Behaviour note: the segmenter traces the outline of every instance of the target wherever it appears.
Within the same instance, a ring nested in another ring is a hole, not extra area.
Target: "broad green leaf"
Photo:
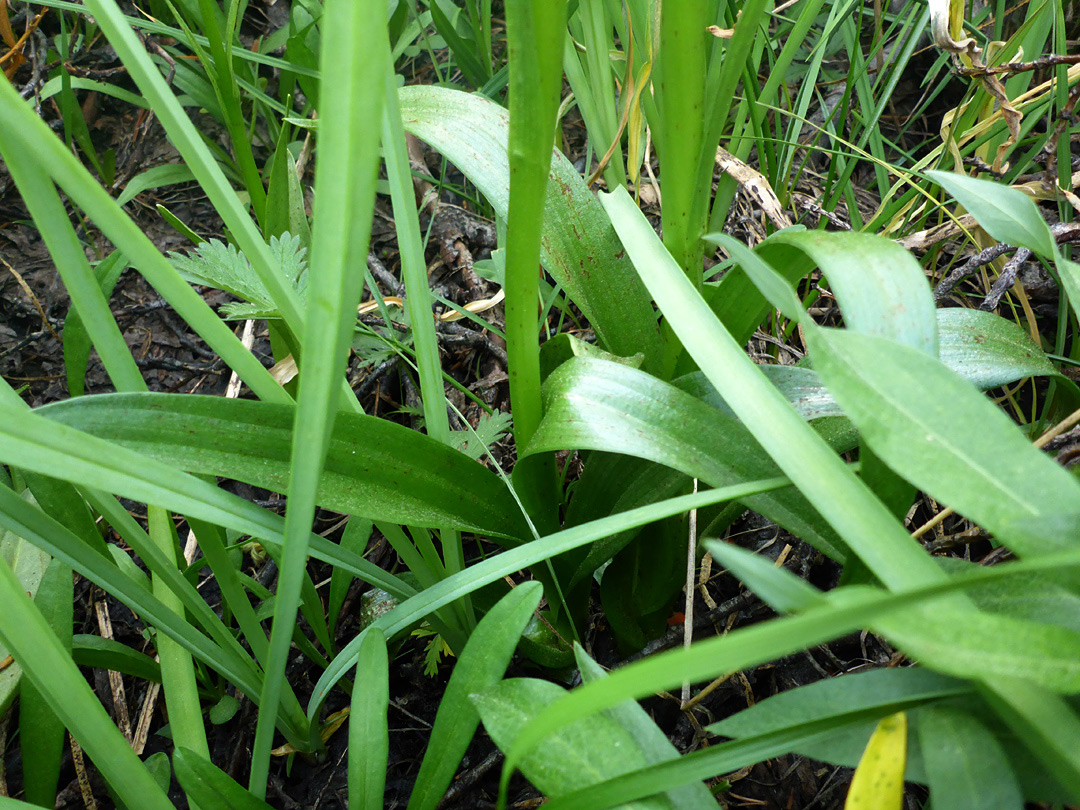
[[[173,754],[173,766],[177,780],[191,801],[205,810],[271,810],[270,806],[246,790],[215,765],[191,750],[180,747]]]
[[[903,800],[907,737],[907,719],[905,713],[900,712],[882,719],[875,729],[855,771],[845,804],[845,810],[900,810]]]
[[[1080,633],[1061,626],[1021,620],[1010,616],[967,611],[960,615],[938,604],[919,605],[870,625],[911,656],[940,672],[962,678],[976,672],[981,677],[1000,675],[1028,678],[1038,684],[1063,692],[1080,692]],[[762,558],[731,545],[709,542],[707,546],[718,561],[728,566],[752,589],[778,610],[804,610],[829,603],[844,604],[850,595],[848,587],[822,594],[787,571],[773,566]]]
[[[1021,679],[999,677],[994,680],[979,682],[981,694],[1007,724],[1011,730],[1041,762],[1043,768],[1052,775],[1072,803],[1080,802],[1080,716],[1063,698],[1048,691],[1029,687]]]
[[[4,606],[4,621],[0,623],[0,641],[18,662],[27,678],[32,680],[53,711],[80,744],[125,805],[152,810],[170,810],[174,806],[139,761],[70,657],[70,653],[51,630],[7,562],[0,560],[0,601]]]
[[[1065,470],[1031,446],[1008,417],[981,396],[975,388],[926,355],[888,340],[845,330],[815,329],[807,334],[817,370],[873,451],[898,473],[936,499],[986,528],[1023,556],[1075,545],[1075,521],[1070,518],[1057,527],[1045,522],[1064,514],[1074,517],[1080,486]]]
[[[718,487],[777,474],[778,469],[739,421],[646,373],[621,364],[583,357],[568,361],[553,373],[545,385],[546,413],[542,425],[524,454],[570,448],[603,450],[644,458],[667,466]],[[805,500],[790,490],[746,499],[746,506],[765,515],[833,557],[843,557],[834,535]]]
[[[851,549],[890,588],[916,587],[944,576],[886,508],[768,382],[719,321],[664,248],[647,220],[624,189],[600,197],[629,254],[668,322],[688,351],[749,431]]]
[[[1025,247],[1044,257],[1053,257],[1056,252],[1055,240],[1034,202],[1021,191],[999,183],[974,178],[959,174],[939,171],[926,171],[927,175],[953,196],[979,223],[990,236],[1000,242]]]
[[[554,153],[544,214],[545,226],[541,246],[541,262],[585,314],[604,348],[619,356],[631,356],[639,352],[645,355],[644,368],[657,372],[663,352],[660,334],[647,293],[626,257],[606,215],[585,183],[562,154]],[[448,89],[418,85],[402,88],[399,95],[405,128],[445,155],[476,185],[501,219],[507,217],[509,198],[509,177],[506,150],[509,123],[507,111],[487,99]]]
[[[658,763],[677,759],[680,755],[678,749],[637,701],[627,701],[606,711],[605,715],[628,731],[648,763]],[[699,781],[669,790],[665,793],[674,810],[699,810],[712,806],[716,801],[709,789]],[[606,675],[605,670],[585,653],[582,647],[575,643],[574,648],[575,657],[584,683],[603,679]]]
[[[932,799],[936,806],[965,810],[1020,810],[1024,805],[1023,797],[1007,756],[996,738],[978,719],[966,712],[946,706],[929,706],[919,712],[918,738]]]
[[[938,309],[939,358],[944,365],[982,390],[1010,383],[1031,376],[1059,376],[1059,373],[1039,346],[1034,343],[1029,334],[1014,322],[995,314],[967,308]]]
[[[521,771],[545,795],[556,797],[644,766],[647,762],[630,733],[603,715],[595,715],[565,725],[545,741],[544,746],[534,749],[521,763]],[[545,681],[518,678],[502,681],[486,691],[472,696],[486,729],[500,749],[508,751],[522,729],[539,711],[553,703],[566,693],[561,687]],[[665,800],[657,797],[623,805],[628,810],[658,810],[672,806]]]
[[[784,728],[873,709],[881,709],[890,713],[922,704],[972,693],[972,686],[964,681],[935,673],[919,667],[896,669],[879,669],[843,675],[796,688],[768,698],[728,718],[707,727],[710,732],[723,736],[740,738],[780,731]]]
[[[383,419],[353,414],[341,414],[336,421],[317,499],[325,507],[378,520],[425,526],[455,525],[463,529],[510,538],[528,536],[518,510],[504,484],[488,470],[459,453],[423,435]],[[284,491],[288,485],[288,465],[294,408],[251,401],[216,397],[152,395],[112,395],[72,400],[37,409],[36,413],[185,470],[237,479],[275,491]]]
[[[1080,632],[1080,596],[1061,583],[1068,583],[1068,578],[1046,574],[1038,576],[1020,577],[988,584],[971,592],[970,596],[977,606],[987,612],[1049,625],[1056,625]],[[960,575],[973,569],[978,564],[954,558],[942,558],[940,562],[946,570],[955,575]]]
[[[360,648],[357,664],[357,676],[352,695],[349,718],[348,780],[349,807],[359,810],[382,810],[384,803],[385,783],[389,745],[387,719],[389,704],[389,664],[385,637],[377,627],[373,632],[367,633]]]
[[[529,582],[518,586],[500,600],[480,621],[454,666],[453,672],[441,699],[424,758],[421,764],[408,805],[408,810],[434,810],[446,792],[479,723],[479,715],[469,700],[469,695],[490,689],[501,679],[512,656],[522,631],[539,604],[542,588],[538,582]]]
[[[698,642],[688,648],[670,651],[625,666],[603,681],[580,687],[540,713],[522,732],[513,748],[507,752],[504,780],[508,777],[521,757],[563,724],[618,704],[624,700],[672,688],[684,682],[706,681],[724,673],[752,667],[845,634],[857,628],[881,622],[895,612],[952,592],[975,586],[981,582],[1036,570],[1054,570],[1066,564],[1072,569],[1080,560],[1080,549],[1046,555],[1032,560],[984,569],[976,574],[892,594],[865,587],[847,587],[844,601],[811,608],[796,615],[756,625],[716,638]],[[1033,687],[1020,689],[1024,694],[1016,699],[1031,702],[1034,694],[1044,702],[1057,696]],[[1009,683],[1023,683],[1013,677]]]
[[[893,339],[936,357],[937,351],[935,305],[923,270],[912,255],[894,242],[865,233],[812,231],[790,232],[785,230],[772,236],[755,251],[775,268],[778,264],[772,259],[784,256],[790,248],[805,254],[824,274],[840,306],[846,326],[852,330]]]

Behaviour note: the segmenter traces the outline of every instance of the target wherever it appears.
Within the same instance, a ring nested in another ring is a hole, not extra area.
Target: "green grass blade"
[[[363,280],[353,269],[366,261],[378,167],[379,127],[371,124],[381,120],[384,92],[383,76],[389,47],[384,26],[370,24],[372,19],[381,20],[386,11],[380,0],[328,0],[322,22],[321,72],[324,77],[335,76],[334,93],[322,92],[320,102],[319,162],[316,172],[312,257],[303,344],[302,378],[294,424],[284,541],[271,635],[253,751],[249,788],[259,798],[264,798],[275,719],[302,586],[320,477],[336,417],[340,386]]]
[[[0,639],[16,659],[26,675],[32,679],[56,715],[78,740],[110,785],[128,806],[159,810],[172,810],[173,805],[133,752],[71,659],[70,654],[51,630],[6,562],[0,562],[0,601],[5,605],[5,621],[0,624]],[[11,491],[0,487],[0,493]]]
[[[190,748],[206,757],[210,756],[195,679],[191,654],[165,633],[158,633],[155,643],[161,665],[163,690],[168,712],[174,745]],[[174,565],[177,545],[175,541],[175,527],[168,513],[158,507],[148,507],[148,521],[150,538],[159,550],[173,558]],[[183,602],[170,586],[159,577],[154,575],[152,582],[154,594],[165,607],[182,617],[184,608]]]
[[[302,317],[295,291],[290,288],[276,268],[265,242],[193,123],[182,109],[175,95],[119,10],[114,0],[91,0],[88,6],[131,76],[168,133],[170,141],[178,150],[206,193],[214,207],[266,286],[294,334],[301,334]],[[136,265],[140,264],[130,251],[126,251]]]
[[[707,12],[708,0],[685,0],[664,5],[660,20],[660,44],[657,62],[658,105],[660,116],[656,137],[663,179],[662,229],[665,246],[696,288],[701,289],[701,248],[699,239],[704,223],[693,217],[695,198],[702,192],[698,182],[699,166],[703,157],[706,66]]]
[[[26,800],[44,807],[54,807],[62,762],[65,730],[63,724],[49,707],[47,699],[41,693],[31,679],[23,679],[20,685],[19,706],[19,730]],[[64,649],[71,650],[74,594],[72,571],[70,567],[58,560],[52,560],[37,590],[34,603]]]
[[[943,574],[897,521],[770,384],[708,308],[687,279],[684,284],[674,272],[677,266],[626,192],[618,191],[601,197],[643,279],[691,355],[756,439],[850,547],[890,587],[912,587],[944,578]]]
[[[512,656],[524,627],[539,604],[542,590],[538,582],[529,582],[518,586],[500,600],[480,621],[459,657],[441,700],[428,744],[408,805],[408,810],[434,810],[446,792],[479,723],[479,716],[469,700],[470,695],[488,689],[501,679]]]
[[[151,242],[87,172],[8,83],[0,83],[0,104],[4,110],[0,123],[4,139],[14,144],[19,154],[45,168],[76,204],[86,211],[104,233],[185,320],[230,367],[234,369],[260,398],[268,401],[291,402],[290,398],[259,362],[188,284],[184,282]]]
[[[386,635],[390,637],[454,600],[514,572],[612,534],[678,514],[693,508],[699,508],[787,485],[787,479],[781,478],[755,482],[673,498],[604,518],[539,539],[494,556],[440,582],[409,599],[376,621]],[[360,641],[355,637],[338,655],[319,679],[308,707],[308,717],[315,718],[330,690],[355,660]]]
[[[578,688],[544,711],[523,731],[507,755],[501,784],[505,785],[521,754],[542,740],[549,731],[584,714],[598,712],[627,700],[671,688],[685,682],[705,681],[727,672],[747,669],[890,617],[894,612],[990,580],[1068,565],[1071,569],[1080,564],[1080,551],[1069,551],[1022,562],[982,569],[973,575],[890,594],[868,588],[850,588],[847,604],[816,607],[791,617],[770,621],[633,663],[611,674],[607,679]],[[1059,699],[1019,679],[1008,680],[1027,701],[1035,694],[1042,700]],[[1055,756],[1060,757],[1065,745],[1055,746]],[[1025,721],[1036,712],[1023,708]],[[714,774],[694,772],[693,779]],[[1062,724],[1071,734],[1071,725]],[[1076,757],[1071,754],[1067,758],[1071,763]]]
[[[389,743],[387,713],[389,704],[388,659],[385,637],[378,628],[366,634],[359,651],[356,682],[353,691],[349,719],[348,784],[348,806],[360,810],[379,810],[383,808]]]

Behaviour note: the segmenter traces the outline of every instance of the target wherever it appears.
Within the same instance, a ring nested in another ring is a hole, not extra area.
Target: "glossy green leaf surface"
[[[427,526],[456,525],[463,529],[509,537],[525,536],[519,512],[504,484],[493,474],[465,456],[421,434],[383,419],[344,413],[336,420],[317,501],[324,507],[381,520]],[[67,401],[39,409],[36,413],[189,471],[233,478],[275,491],[287,489],[293,408],[252,401],[198,396],[150,395],[105,396]]]
[[[551,375],[545,386],[546,415],[527,453],[568,448],[603,450],[649,459],[717,486],[777,475],[778,469],[739,421],[645,373],[624,365],[582,357],[566,362]],[[795,492],[785,491],[756,496],[743,502],[749,507],[769,517],[834,557],[842,555],[834,534],[807,502]]]
[[[578,173],[560,153],[554,153],[544,212],[545,228],[541,244],[541,263],[566,290],[591,323],[604,347],[621,357],[644,353],[646,369],[658,370],[662,351],[660,335],[648,295],[630,264],[603,210]],[[482,97],[443,88],[411,86],[399,91],[404,128],[444,154],[477,186],[500,217],[506,218],[509,202],[509,172],[506,153],[509,124],[507,110]]]
[[[536,787],[547,795],[557,797],[573,790],[644,766],[647,762],[628,731],[603,715],[595,715],[566,725],[522,761],[521,770]],[[508,750],[523,727],[539,711],[566,694],[562,688],[549,682],[532,679],[517,678],[502,681],[490,689],[472,697],[487,731],[502,750]],[[660,810],[671,806],[665,799],[655,798],[624,805],[627,810]]]
[[[932,358],[891,341],[848,331],[817,329],[808,336],[818,372],[874,452],[903,477],[942,502],[996,534],[1022,555],[1075,546],[1075,505],[1080,503],[1080,484],[1062,468],[1031,446],[1011,421],[972,387]],[[1056,527],[1046,522],[1061,516],[1064,509],[1072,516]]]

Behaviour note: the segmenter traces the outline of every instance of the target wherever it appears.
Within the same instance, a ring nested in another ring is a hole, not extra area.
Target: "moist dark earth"
[[[34,407],[69,397],[62,338],[71,307],[62,282],[7,172],[0,163],[0,373]],[[905,660],[875,636],[861,633],[729,678],[689,712],[680,711],[677,697],[662,694],[644,704],[681,752],[715,743],[702,728],[781,691],[846,672],[903,664]],[[231,372],[132,268],[124,272],[111,296],[111,309],[151,390],[222,396]],[[463,177],[428,149],[418,146],[413,161],[446,183],[429,194],[431,183],[418,182],[418,197],[425,198],[421,226],[430,229],[427,250],[431,285],[441,297],[462,304],[492,296],[497,288],[473,272],[473,263],[488,258],[495,245],[494,226],[474,202],[448,189],[469,187]],[[408,637],[396,649],[390,670],[390,752],[385,807],[406,806],[451,664],[444,661],[435,676],[426,675],[424,643]],[[726,806],[804,810],[842,806],[851,771],[789,755],[711,781]],[[83,93],[80,98],[95,147],[117,153],[117,195],[124,181],[147,168],[177,160],[156,121],[107,97]],[[346,729],[333,733],[321,757],[282,756],[274,760],[267,798],[275,807],[335,810],[346,806]],[[509,411],[505,347],[498,337],[462,320],[439,328],[445,370],[495,409]],[[161,204],[204,238],[224,238],[217,215],[193,183],[144,193],[127,205],[128,212],[163,252],[189,249],[190,242],[162,220],[154,206]],[[413,424],[418,401],[415,383],[394,358],[371,363],[354,354],[347,375],[366,412]],[[839,569],[812,549],[754,515],[747,515],[728,531],[729,539],[767,554],[822,588],[837,584]],[[728,574],[717,571],[697,591],[695,638],[703,638],[768,618],[772,612]],[[493,808],[501,756],[481,728],[442,808]],[[138,618],[84,579],[76,581],[75,633],[100,634],[102,607],[108,614],[114,639],[152,654]],[[122,708],[104,670],[85,668],[86,676],[114,717],[136,718],[149,702],[153,712],[144,755],[170,750],[169,740],[157,733],[167,721],[161,697],[150,696],[147,683],[123,677]],[[214,762],[243,784],[246,780],[255,721],[255,707],[241,696],[237,712],[224,723],[207,725]],[[390,200],[379,198],[368,265],[384,296],[402,295]],[[84,808],[87,789],[101,808],[113,802],[89,760],[81,766],[66,748],[58,807]],[[16,727],[17,705],[0,724],[0,795],[21,796],[21,761]],[[56,66],[45,63],[44,35],[55,36],[54,21],[45,19],[12,82],[32,99],[36,83]],[[597,604],[586,632],[586,651],[607,668],[641,655],[619,650]],[[113,82],[130,85],[110,48],[103,45],[80,55],[70,66],[74,75],[109,76]],[[761,216],[748,196],[739,194],[726,228],[752,244],[764,234]],[[280,25],[286,2],[252,5],[243,30],[248,41]],[[364,583],[353,582],[336,633],[340,645],[358,632]],[[103,258],[112,248],[69,204],[69,211],[91,261]],[[289,680],[304,703],[320,671],[299,654],[290,664]],[[791,219],[817,225],[816,189],[806,181],[795,196]],[[283,495],[224,480],[220,485],[261,505],[283,511]],[[573,112],[564,122],[562,137],[584,172],[584,128]],[[518,657],[507,675],[551,678],[570,686],[573,673],[546,671]],[[87,394],[113,390],[96,355],[92,355],[84,378]],[[511,807],[536,807],[543,799],[522,779],[516,778],[511,793]],[[277,576],[273,563],[245,557],[245,572],[272,589]],[[374,532],[367,557],[392,570],[397,562],[386,540]],[[976,533],[964,538],[957,553],[977,561],[992,551],[988,541]],[[675,603],[671,629],[647,647],[654,652],[683,643]],[[253,351],[268,368],[274,363],[264,322],[255,329]],[[320,512],[315,530],[339,537],[342,514]],[[420,61],[404,70],[410,82],[432,80],[431,66]],[[454,403],[474,425],[481,409],[453,391]],[[51,101],[40,106],[40,114],[57,131],[63,130],[58,110]],[[215,308],[232,299],[223,292],[200,287],[206,303]],[[762,339],[751,342],[750,352],[777,357],[776,347]],[[920,504],[909,518],[916,526],[933,515],[932,504]],[[496,448],[496,461],[508,469],[514,453],[505,441]],[[348,697],[339,690],[327,703],[327,715],[347,706]],[[958,520],[941,527],[939,541],[968,528]],[[310,574],[316,584],[329,577],[329,568],[312,562]],[[224,135],[204,116],[199,126],[225,144]],[[220,601],[211,579],[201,590],[215,608]],[[913,808],[926,798],[922,789],[911,788],[906,801]],[[898,109],[913,101],[902,84],[893,103]],[[877,200],[860,190],[860,204],[872,211]],[[840,207],[828,227],[844,227],[845,213]],[[377,315],[363,318],[374,329],[385,327]],[[172,796],[179,807],[186,803],[174,781]],[[137,518],[145,519],[144,506],[128,504]],[[89,787],[79,788],[79,770],[87,775]],[[926,119],[925,132],[936,132],[936,121]],[[485,314],[499,326],[500,309]],[[645,208],[658,227],[658,208]]]

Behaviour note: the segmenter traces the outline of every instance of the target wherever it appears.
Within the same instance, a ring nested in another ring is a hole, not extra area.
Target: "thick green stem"
[[[540,245],[545,194],[551,162],[562,77],[563,40],[566,27],[566,0],[534,4],[531,0],[512,0],[506,4],[510,75],[510,126],[508,152],[510,176],[510,199],[507,227],[506,294],[505,311],[510,390],[514,419],[515,442],[520,452],[526,448],[542,417],[538,336],[538,293]],[[545,528],[554,525],[555,483],[553,458],[547,454],[531,458],[514,471],[524,505]]]

